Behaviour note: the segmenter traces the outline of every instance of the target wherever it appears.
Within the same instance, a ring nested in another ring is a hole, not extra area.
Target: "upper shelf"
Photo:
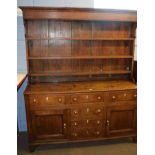
[[[30,76],[65,76],[80,75],[97,75],[112,74],[131,74],[131,71],[129,70],[113,70],[109,71],[105,71],[99,72],[100,71],[96,72],[54,72],[40,73],[29,73]]]
[[[111,56],[113,55],[109,56],[54,56],[50,57],[52,56],[46,57],[28,57],[29,60],[39,60],[50,59],[52,60],[55,59],[53,60],[58,59],[125,59],[134,58],[132,56],[128,55],[117,55]]]
[[[112,40],[110,41],[117,40],[115,41],[120,40],[133,40],[136,38],[74,38],[60,37],[50,38],[46,38],[34,37],[36,38],[32,37],[34,38],[30,37],[26,37],[27,40]]]

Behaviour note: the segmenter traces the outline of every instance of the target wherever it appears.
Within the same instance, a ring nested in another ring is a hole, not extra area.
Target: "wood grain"
[[[74,142],[102,140],[109,139],[127,137],[136,137],[136,127],[137,87],[133,80],[134,45],[137,15],[136,11],[99,9],[58,8],[28,7],[22,7],[25,28],[26,48],[27,53],[28,85],[24,93],[25,99],[26,112],[29,140],[29,145],[30,151],[34,151],[35,147],[41,144]]]

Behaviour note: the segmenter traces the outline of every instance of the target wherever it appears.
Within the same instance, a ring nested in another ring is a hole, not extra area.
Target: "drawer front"
[[[78,103],[82,103],[97,102],[104,102],[104,94],[102,93],[83,93],[81,94],[74,94],[70,96],[70,103],[74,104]]]
[[[51,105],[55,105],[60,104],[58,105],[65,104],[65,96],[61,95],[54,95],[48,94],[46,95],[30,95],[29,98],[30,104],[34,106],[42,106]]]
[[[103,137],[104,133],[102,129],[100,128],[81,128],[79,129],[74,130],[72,131],[71,129],[71,138],[74,139],[82,139],[89,138],[87,139],[92,138],[96,138]]]
[[[71,129],[74,131],[77,129],[85,127],[88,128],[94,128],[92,127],[98,128],[102,128],[103,126],[103,120],[101,119],[92,120],[90,119],[87,119],[83,120],[71,121]]]
[[[90,118],[95,118],[93,119],[98,118],[103,118],[103,107],[99,106],[84,106],[82,107],[76,107],[71,109],[71,116],[72,120],[80,120],[82,117],[82,119],[87,118],[85,119]]]
[[[129,100],[134,101],[138,100],[137,99],[137,91],[135,90],[130,90],[126,91],[118,91],[106,92],[105,95],[105,101],[115,102],[116,101],[131,101]]]

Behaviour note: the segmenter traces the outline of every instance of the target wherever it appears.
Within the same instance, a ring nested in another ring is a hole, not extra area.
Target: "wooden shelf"
[[[115,70],[117,71],[110,71],[96,72],[63,72],[65,73],[60,72],[56,72],[52,73],[53,72],[49,73],[31,73],[28,75],[33,76],[61,76],[72,75],[70,76],[75,75],[95,75],[110,74],[130,74],[131,72],[132,71],[122,70],[117,70],[119,71]]]
[[[118,56],[67,56],[63,57],[65,56],[58,57],[60,56],[54,57],[28,57],[29,60],[43,60],[50,59],[48,60],[63,59],[125,59],[134,58],[131,56],[125,55],[127,56],[123,55],[125,56],[121,55],[116,55]]]
[[[115,40],[117,41],[122,40],[133,40],[136,38],[72,38],[62,37],[48,38],[43,38],[35,37],[37,38],[26,37],[27,40],[89,40],[87,41],[91,40],[89,41],[94,40],[112,40],[110,41]]]

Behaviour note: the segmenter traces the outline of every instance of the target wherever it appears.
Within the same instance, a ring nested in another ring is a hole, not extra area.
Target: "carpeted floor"
[[[130,140],[131,139],[112,140],[105,141],[101,142],[88,142],[69,144],[64,144],[50,145],[46,145],[40,146],[36,148],[35,152],[31,153],[29,153],[28,148],[27,139],[27,135],[25,134],[19,134],[18,139],[18,151],[17,149],[18,155],[60,155],[136,155],[137,153],[137,145]]]

